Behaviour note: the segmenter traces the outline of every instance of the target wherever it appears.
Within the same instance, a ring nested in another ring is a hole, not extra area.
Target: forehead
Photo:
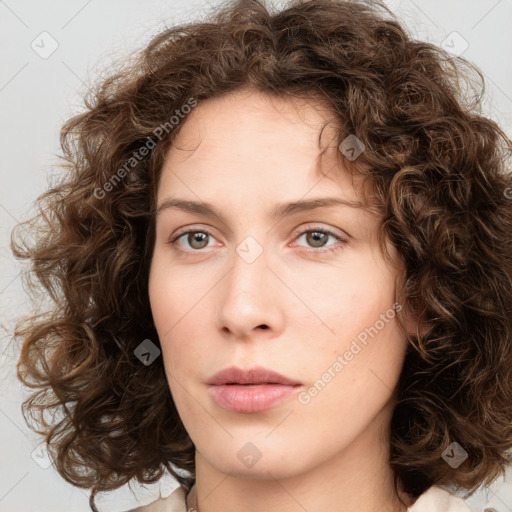
[[[177,137],[166,155],[159,187],[159,196],[171,190],[199,194],[204,193],[206,188],[213,193],[245,192],[247,187],[255,193],[282,193],[285,189],[289,195],[302,196],[309,190],[319,193],[343,192],[346,198],[356,199],[355,182],[361,180],[344,169],[337,148],[337,123],[335,117],[324,101],[317,97],[308,100],[288,97],[282,98],[247,89],[243,89],[230,94],[200,102],[184,120]]]

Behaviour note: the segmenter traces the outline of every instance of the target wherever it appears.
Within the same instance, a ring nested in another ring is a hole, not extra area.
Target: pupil
[[[326,240],[322,240],[327,236],[327,234],[320,232],[311,232],[309,236],[310,236],[310,240],[308,240],[308,244],[312,239],[312,245],[315,247],[321,247],[325,241]]]
[[[190,233],[188,239],[189,244],[194,248],[199,249],[203,248],[207,246],[207,239],[208,235],[204,233],[201,233],[198,232],[194,233]],[[195,242],[199,242],[199,246],[195,246]]]

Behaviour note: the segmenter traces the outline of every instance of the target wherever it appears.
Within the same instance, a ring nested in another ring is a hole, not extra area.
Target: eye
[[[342,248],[347,241],[344,238],[329,230],[324,228],[314,228],[313,229],[303,230],[296,239],[299,240],[305,236],[306,243],[313,247],[313,250],[308,250],[308,252],[333,252]],[[330,237],[339,242],[339,244],[326,245],[326,244]]]
[[[168,243],[173,246],[177,245],[176,250],[179,252],[184,252],[180,246],[180,244],[176,244],[179,240],[183,238],[190,245],[187,249],[191,248],[193,250],[198,251],[208,246],[208,242],[210,237],[212,237],[212,234],[205,230],[190,229],[181,232]]]
[[[311,247],[307,251],[320,253],[333,252],[342,248],[347,241],[341,236],[325,228],[314,228],[301,231],[296,238],[298,240],[305,236],[306,243]],[[180,232],[168,242],[178,253],[193,252],[199,252],[209,246],[210,238],[215,239],[209,231],[190,228]],[[340,243],[328,245],[326,245],[330,237]],[[189,246],[184,248],[180,242],[182,238]]]

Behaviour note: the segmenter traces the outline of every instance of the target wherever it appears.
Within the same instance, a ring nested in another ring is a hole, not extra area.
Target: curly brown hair
[[[405,492],[416,498],[435,483],[473,491],[503,475],[512,445],[512,202],[508,194],[511,142],[496,123],[481,114],[484,74],[464,58],[452,56],[433,44],[414,40],[385,5],[377,1],[297,0],[274,12],[261,0],[240,0],[224,4],[202,20],[161,31],[145,48],[127,57],[85,97],[86,110],[70,118],[61,128],[62,179],[38,198],[38,214],[14,228],[11,245],[15,257],[32,261],[25,275],[33,295],[53,302],[44,310],[19,319],[14,338],[22,341],[17,375],[26,386],[37,389],[23,404],[23,415],[37,421],[37,432],[44,435],[59,474],[74,485],[92,490],[89,503],[94,512],[96,493],[115,489],[134,478],[143,484],[157,481],[166,469],[189,490],[195,478],[194,446],[173,403],[161,359],[146,367],[133,353],[145,338],[159,344],[148,299],[148,275],[154,242],[155,200],[164,157],[180,129],[185,107],[247,86],[277,97],[323,98],[338,122],[339,143],[353,133],[367,148],[354,162],[339,155],[350,172],[363,172],[372,185],[370,202],[382,212],[382,236],[397,248],[406,270],[398,288],[400,303],[406,306],[396,317],[403,327],[409,314],[429,328],[411,337],[398,386],[391,428],[390,463]],[[456,472],[442,460],[443,451],[455,441],[470,454]],[[33,236],[32,243],[24,239],[16,241],[17,230]],[[59,412],[59,421],[48,422],[44,414]]]

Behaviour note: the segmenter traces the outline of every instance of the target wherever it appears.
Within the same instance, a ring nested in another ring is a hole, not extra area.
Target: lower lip
[[[266,384],[250,386],[246,385],[227,384],[225,385],[211,385],[208,390],[213,398],[221,407],[232,410],[236,412],[249,413],[261,412],[287,398],[295,392],[298,386],[285,385],[279,384]]]

